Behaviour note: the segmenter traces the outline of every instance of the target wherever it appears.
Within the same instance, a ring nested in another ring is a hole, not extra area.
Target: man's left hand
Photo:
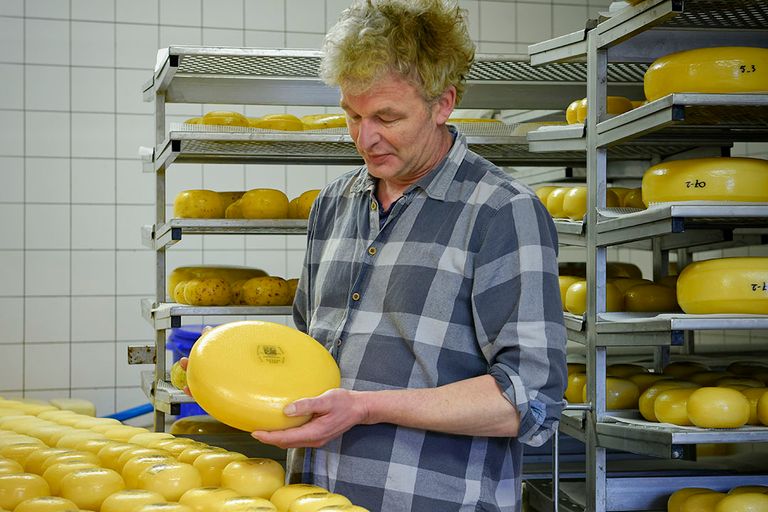
[[[368,411],[363,393],[340,388],[334,388],[314,398],[301,399],[287,405],[283,413],[290,417],[311,415],[310,421],[298,427],[279,431],[254,431],[251,435],[261,442],[282,448],[319,447],[339,436],[355,425],[366,423],[368,416]]]

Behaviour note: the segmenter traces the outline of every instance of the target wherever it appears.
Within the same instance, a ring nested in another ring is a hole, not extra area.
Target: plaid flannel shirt
[[[535,194],[489,162],[468,150],[465,136],[458,134],[446,158],[395,202],[381,227],[374,180],[364,167],[339,177],[322,191],[311,211],[304,267],[294,307],[295,325],[326,346],[341,367],[342,387],[361,391],[434,387],[490,373],[507,399],[516,407],[521,419],[518,438],[472,437],[411,429],[390,424],[358,425],[320,449],[302,450],[289,455],[289,481],[311,482],[351,498],[352,502],[377,512],[513,511],[519,509],[523,444],[538,446],[546,441],[558,424],[566,378],[565,335],[558,281],[557,235],[551,218]]]

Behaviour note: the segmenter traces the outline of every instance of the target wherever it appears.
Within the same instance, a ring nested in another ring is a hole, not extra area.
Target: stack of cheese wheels
[[[568,124],[573,124],[584,123],[588,114],[587,98],[571,102],[566,109],[566,120]],[[606,99],[606,112],[608,117],[612,117],[626,112],[634,108],[632,101],[625,97],[619,96],[608,96]]]
[[[652,166],[644,174],[642,181],[642,200],[648,206],[657,203],[689,201],[724,201],[747,202],[768,202],[768,161],[754,158],[723,157],[721,158],[706,158],[670,161]]]
[[[568,219],[576,221],[582,221],[587,211],[587,206],[588,190],[586,185],[577,185],[575,186],[546,186],[540,187],[536,190],[536,194],[545,206],[552,217],[556,219]],[[623,206],[621,198],[625,193],[625,189],[618,187],[617,189],[610,188],[606,189],[605,203],[608,208]]]
[[[207,512],[280,511],[307,512],[321,509],[357,512],[369,512],[343,496],[313,485],[285,485],[285,471],[279,462],[266,458],[253,458],[187,438],[178,438],[171,434],[125,425],[113,419],[95,417],[32,402],[0,399],[0,509],[4,512],[59,512],[85,510],[105,512]],[[300,346],[281,353],[290,358],[307,349]]]
[[[233,285],[237,282],[268,275],[263,270],[254,268],[234,266],[212,265],[197,265],[199,266],[178,267],[169,274],[167,292],[169,297],[178,303],[196,305],[227,305],[233,302],[232,291]],[[186,292],[189,285],[189,293]]]
[[[708,510],[715,512],[760,512],[768,510],[768,486],[756,485],[747,485],[731,488],[727,493],[717,492],[709,488],[689,487],[679,489],[670,496],[667,503],[667,512],[690,512]]]
[[[301,425],[311,418],[305,416],[288,417],[282,412],[285,406],[300,398],[316,396],[340,385],[340,372],[332,356],[321,344],[298,330],[275,323],[256,321],[243,321],[220,325],[202,335],[194,345],[190,353],[187,374],[187,384],[200,406],[217,419],[226,424],[245,431],[285,429]]]
[[[686,314],[768,314],[768,257],[731,257],[694,262],[685,267],[677,280],[677,296],[680,306]]]
[[[716,47],[688,50],[667,55],[656,60],[646,71],[644,79],[644,87],[646,98],[652,101],[672,93],[768,93],[768,49],[753,47]]]

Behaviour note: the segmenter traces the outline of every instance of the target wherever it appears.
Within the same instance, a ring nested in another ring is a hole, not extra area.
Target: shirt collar
[[[424,190],[429,197],[440,200],[444,200],[450,186],[454,179],[460,165],[464,159],[468,150],[466,137],[453,126],[447,125],[454,140],[452,147],[442,161],[437,164],[436,168],[407,189],[405,194],[418,187]],[[369,191],[373,191],[377,180],[367,172],[367,166],[363,165],[357,175],[357,180],[352,184],[351,191],[354,195]]]

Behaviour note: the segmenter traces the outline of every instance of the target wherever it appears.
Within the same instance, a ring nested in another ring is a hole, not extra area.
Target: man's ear
[[[439,96],[433,106],[433,114],[437,123],[441,125],[446,123],[454,109],[456,102],[457,94],[455,86],[451,85]]]

